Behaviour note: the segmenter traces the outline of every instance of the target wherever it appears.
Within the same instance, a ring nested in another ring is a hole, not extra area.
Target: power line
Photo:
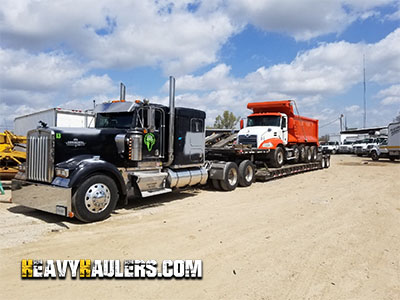
[[[327,126],[339,120],[341,118],[339,117],[334,120],[330,122],[323,125],[319,126],[319,128],[322,128]]]

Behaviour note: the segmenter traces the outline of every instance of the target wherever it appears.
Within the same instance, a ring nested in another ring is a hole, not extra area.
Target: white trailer
[[[388,125],[388,143],[386,147],[388,149],[390,158],[391,157],[400,157],[400,122],[395,122],[397,123],[392,123]]]
[[[45,123],[50,127],[74,127],[79,128],[94,127],[94,116],[90,111],[74,110],[58,108],[49,109],[22,116],[18,117],[14,119],[14,134],[26,136],[28,131],[36,128],[40,125],[39,122],[41,121]]]

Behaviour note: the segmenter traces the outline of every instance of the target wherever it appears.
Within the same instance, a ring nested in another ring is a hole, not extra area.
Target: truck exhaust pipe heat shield
[[[133,131],[129,132],[129,140],[128,144],[129,150],[129,159],[133,161],[142,161],[142,157],[143,137],[143,133],[140,131]]]
[[[171,165],[173,163],[174,157],[174,134],[175,112],[175,78],[172,76],[170,76],[169,81],[169,108],[170,112],[169,121],[169,130],[168,151],[168,160],[165,164],[166,167]]]

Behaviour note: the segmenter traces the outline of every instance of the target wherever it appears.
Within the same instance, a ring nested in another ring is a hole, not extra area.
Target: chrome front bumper
[[[23,180],[13,179],[11,187],[12,189],[12,202],[18,204],[28,207],[52,213],[69,217],[73,216],[71,200],[72,194],[71,188],[56,187],[49,184],[35,183]]]

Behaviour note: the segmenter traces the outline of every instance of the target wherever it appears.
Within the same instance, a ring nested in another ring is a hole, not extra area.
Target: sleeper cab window
[[[191,132],[204,132],[204,127],[203,120],[201,119],[191,119]]]

